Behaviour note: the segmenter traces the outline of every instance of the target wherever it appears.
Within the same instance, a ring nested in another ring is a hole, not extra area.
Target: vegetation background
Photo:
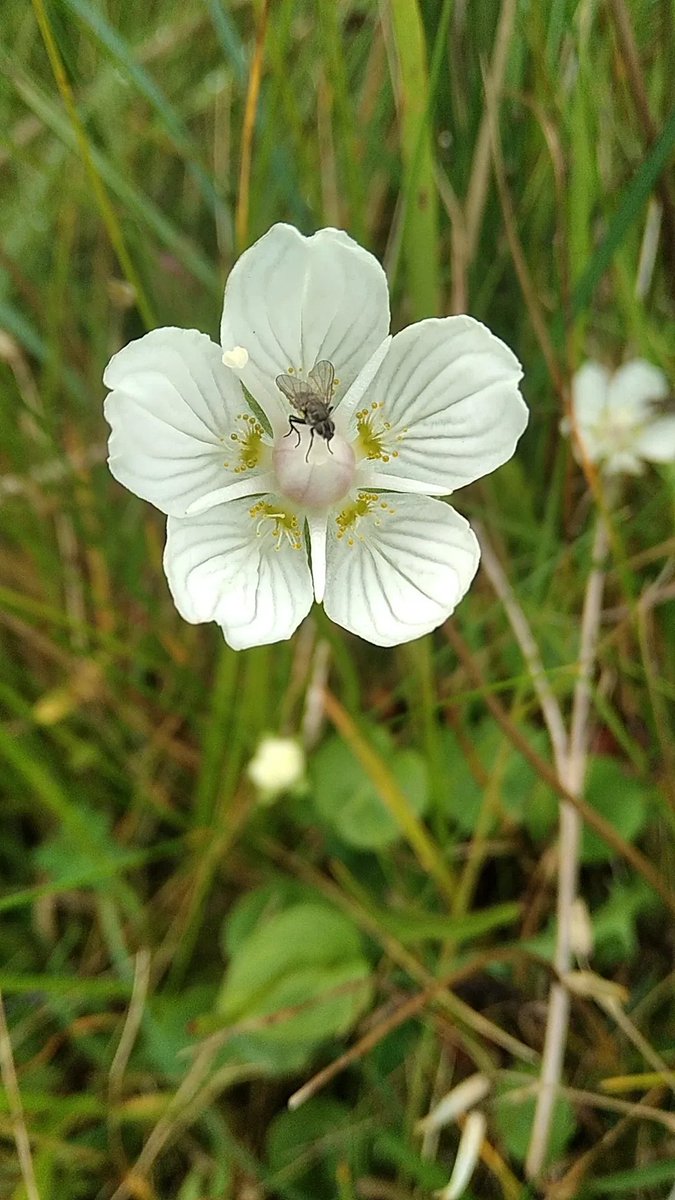
[[[194,0],[32,0],[3,0],[0,36],[0,408],[1,869],[0,1196],[26,1200],[217,1200],[426,1197],[449,1181],[463,1118],[422,1137],[416,1122],[467,1075],[485,1074],[487,1134],[467,1197],[667,1197],[675,1179],[675,1119],[672,1115],[674,707],[673,467],[654,468],[609,498],[595,472],[579,468],[559,430],[573,370],[589,356],[611,364],[642,355],[673,374],[674,190],[666,173],[675,139],[671,94],[674,10],[669,0]],[[531,424],[513,462],[458,497],[459,508],[483,528],[491,561],[448,627],[412,646],[382,652],[342,633],[316,612],[289,643],[234,654],[213,626],[189,627],[174,612],[162,571],[163,518],[114,483],[106,470],[101,373],[112,351],[157,323],[217,331],[224,280],[236,254],[276,221],[344,227],[383,260],[391,282],[395,327],[425,315],[469,311],[499,333],[523,360]],[[590,755],[581,859],[582,908],[562,912],[577,953],[565,1058],[548,1147],[539,1166],[527,1157],[553,976],[560,779],[542,712],[542,694],[554,697],[568,722],[579,674],[580,626],[598,520],[608,529],[609,547],[585,730]],[[307,782],[275,803],[262,803],[245,772],[261,735],[268,730],[301,737],[308,754]],[[352,1056],[292,1112],[287,1098],[350,1047]],[[544,668],[521,649],[525,621]]]

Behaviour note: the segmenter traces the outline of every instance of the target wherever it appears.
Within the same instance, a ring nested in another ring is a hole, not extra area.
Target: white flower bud
[[[301,746],[292,738],[267,735],[261,739],[254,756],[247,766],[247,774],[264,799],[270,802],[282,793],[291,790],[303,781],[305,770],[305,757]]]

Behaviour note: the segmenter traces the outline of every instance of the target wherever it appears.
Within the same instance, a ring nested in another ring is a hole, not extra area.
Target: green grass
[[[278,219],[310,232],[328,223],[348,229],[386,264],[395,325],[462,307],[491,326],[522,358],[531,423],[513,462],[457,496],[457,507],[485,528],[535,637],[551,689],[569,715],[596,513],[609,499],[575,464],[558,430],[571,373],[585,358],[647,357],[675,377],[672,244],[674,114],[668,109],[673,18],[668,0],[443,3],[439,0],[306,0],[125,4],[117,0],[5,0],[0,38],[0,709],[0,982],[9,1035],[1,1038],[0,1195],[15,1199],[218,1200],[250,1194],[294,1200],[425,1197],[448,1181],[460,1133],[454,1124],[424,1148],[414,1126],[442,1094],[475,1070],[490,1074],[487,1147],[466,1197],[533,1197],[523,1165],[534,1109],[523,1083],[537,1078],[554,940],[556,797],[550,781],[552,758],[533,679],[486,573],[482,573],[448,629],[396,651],[380,651],[344,634],[317,611],[290,643],[235,654],[213,626],[189,627],[174,612],[162,571],[163,517],[114,483],[106,468],[101,373],[112,352],[153,323],[215,331],[238,234],[250,243]],[[611,511],[611,547],[592,698],[592,764],[585,798],[615,834],[585,841],[580,885],[596,936],[591,968],[626,989],[627,1028],[591,999],[574,999],[547,1177],[564,1175],[574,1195],[665,1198],[674,1180],[667,1071],[673,1067],[672,911],[675,631],[672,580],[675,467],[662,467],[628,483]],[[325,669],[329,691],[318,739],[308,747],[308,786],[268,807],[256,798],[245,769],[264,731],[301,734]],[[634,288],[650,203],[663,206],[662,231],[650,284],[640,296]],[[294,1113],[287,1098],[352,1046],[352,1060]],[[258,47],[262,77],[251,143],[243,146],[249,77]]]

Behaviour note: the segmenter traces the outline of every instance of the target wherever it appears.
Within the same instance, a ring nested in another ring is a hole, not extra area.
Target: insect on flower
[[[286,437],[295,432],[297,436],[296,448],[300,446],[301,436],[297,426],[307,426],[310,430],[310,440],[305,459],[308,463],[315,432],[326,441],[328,449],[331,453],[330,442],[335,433],[335,425],[329,414],[334,410],[331,402],[335,385],[335,371],[332,363],[327,360],[321,360],[309,371],[306,382],[294,375],[281,374],[276,377],[277,386],[301,416],[289,416],[290,427]]]

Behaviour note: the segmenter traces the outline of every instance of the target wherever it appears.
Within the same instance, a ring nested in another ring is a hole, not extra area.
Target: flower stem
[[[569,1017],[569,993],[563,981],[572,964],[572,933],[573,905],[577,890],[581,821],[578,810],[566,801],[560,807],[558,874],[557,926],[554,962],[558,978],[551,988],[541,1072],[534,1119],[525,1167],[528,1178],[537,1178],[545,1163],[555,1102],[561,1076]],[[578,677],[574,693],[569,745],[561,774],[561,782],[572,795],[579,796],[583,790],[590,731],[591,686],[601,615],[605,575],[604,566],[608,549],[608,529],[603,516],[599,514],[594,539],[591,570],[587,584],[582,617]]]

